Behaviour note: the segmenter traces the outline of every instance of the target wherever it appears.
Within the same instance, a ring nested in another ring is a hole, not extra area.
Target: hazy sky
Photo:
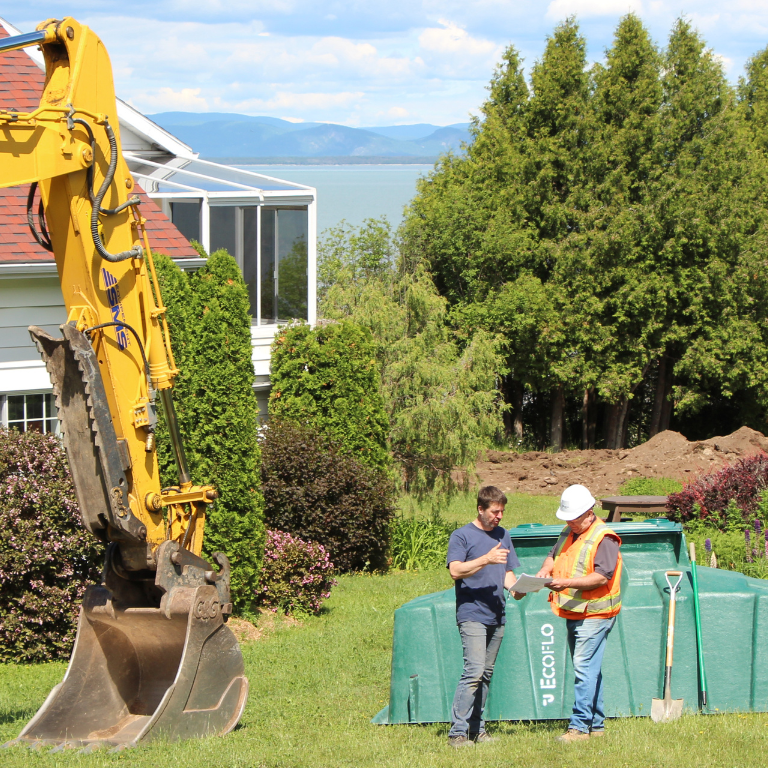
[[[320,3],[307,0],[135,0],[129,3],[106,0],[25,0],[0,10],[5,19],[26,33],[45,18],[69,14],[93,28],[105,42],[112,57],[118,95],[146,113],[176,110],[199,112],[214,111],[267,115],[298,121],[322,121],[364,126],[427,122],[441,125],[466,121],[485,97],[485,89],[504,46],[514,44],[529,66],[542,54],[546,38],[557,22],[574,13],[588,41],[590,60],[601,60],[620,17],[631,10],[639,14],[658,44],[664,45],[676,16],[686,14],[724,63],[728,77],[735,83],[749,57],[768,44],[768,0],[553,0],[541,2],[510,0],[329,0]]]

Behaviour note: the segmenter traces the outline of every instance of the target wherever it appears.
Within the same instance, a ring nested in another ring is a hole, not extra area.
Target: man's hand
[[[554,591],[559,592],[572,587],[573,579],[563,578],[557,578],[559,579],[554,579],[546,585],[550,590]],[[548,575],[543,573],[542,577],[546,577]]]
[[[547,557],[538,573],[536,575],[537,578],[548,578],[552,576],[553,571],[554,561],[552,557]]]
[[[473,560],[464,562],[460,561],[453,561],[449,563],[449,570],[451,577],[455,580],[468,578],[476,573],[486,566],[493,564],[506,564],[510,550],[501,547],[501,543],[499,543],[487,553]]]
[[[523,599],[526,595],[528,593],[522,593],[514,591],[511,591],[511,594],[515,600],[519,600]]]
[[[489,551],[484,557],[486,561],[486,564],[505,564],[507,561],[509,550],[501,548],[501,543],[499,543]]]

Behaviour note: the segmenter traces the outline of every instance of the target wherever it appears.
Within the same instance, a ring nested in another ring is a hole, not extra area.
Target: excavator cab
[[[248,688],[241,651],[226,621],[231,613],[229,562],[223,553],[214,553],[212,563],[201,557],[206,510],[219,496],[213,487],[192,484],[171,394],[176,369],[152,255],[131,176],[121,154],[111,65],[103,44],[90,29],[69,18],[42,22],[36,32],[0,40],[0,53],[39,44],[46,62],[46,79],[39,108],[29,113],[0,109],[0,188],[29,183],[28,218],[35,240],[55,258],[68,315],[58,338],[35,326],[29,329],[50,376],[83,523],[106,547],[101,583],[86,588],[68,671],[18,737],[7,744],[120,749],[157,739],[172,740],[225,734],[235,727],[246,705]],[[178,486],[161,487],[155,442],[156,406],[160,399],[178,470]]]

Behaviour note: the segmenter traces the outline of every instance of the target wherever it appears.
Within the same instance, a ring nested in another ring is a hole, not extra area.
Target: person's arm
[[[608,583],[608,579],[604,575],[594,572],[583,577],[554,579],[545,586],[554,591],[561,591],[565,589],[571,589],[588,590],[597,588]]]
[[[464,562],[456,560],[449,562],[449,570],[451,577],[455,580],[467,578],[475,574],[487,565],[494,564],[506,564],[509,550],[501,548],[501,543],[499,543],[487,553],[476,559]]]
[[[593,589],[605,585],[614,574],[617,563],[619,551],[619,544],[616,540],[606,536],[601,541],[595,554],[594,563],[594,572],[587,576],[575,579],[563,579],[555,580],[548,586],[556,591],[560,591],[565,588],[584,589]]]
[[[552,576],[554,563],[554,559],[550,554],[545,560],[542,566],[539,571],[536,575],[537,578],[547,578]]]
[[[513,570],[507,570],[504,581],[504,588],[511,593],[515,600],[519,600],[525,597],[526,593],[519,593],[512,590],[511,588],[517,580],[517,578]]]

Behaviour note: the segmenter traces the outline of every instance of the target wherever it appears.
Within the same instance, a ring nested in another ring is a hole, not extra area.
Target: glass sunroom
[[[255,386],[261,411],[266,415],[266,399],[269,387],[269,363],[271,342],[279,324],[298,319],[314,324],[316,320],[316,192],[314,188],[249,171],[202,160],[177,157],[166,163],[159,163],[124,151],[125,157],[136,180],[186,238],[200,242],[209,254],[223,247],[235,258],[242,271],[249,295],[252,320],[253,359],[256,377]]]
[[[125,153],[135,178],[186,238],[200,242],[209,254],[222,247],[233,255],[241,269],[248,289],[254,326],[274,325],[296,319],[315,323],[316,245],[316,193],[313,188],[245,170],[198,159],[188,160],[177,159],[166,164],[157,163]]]

